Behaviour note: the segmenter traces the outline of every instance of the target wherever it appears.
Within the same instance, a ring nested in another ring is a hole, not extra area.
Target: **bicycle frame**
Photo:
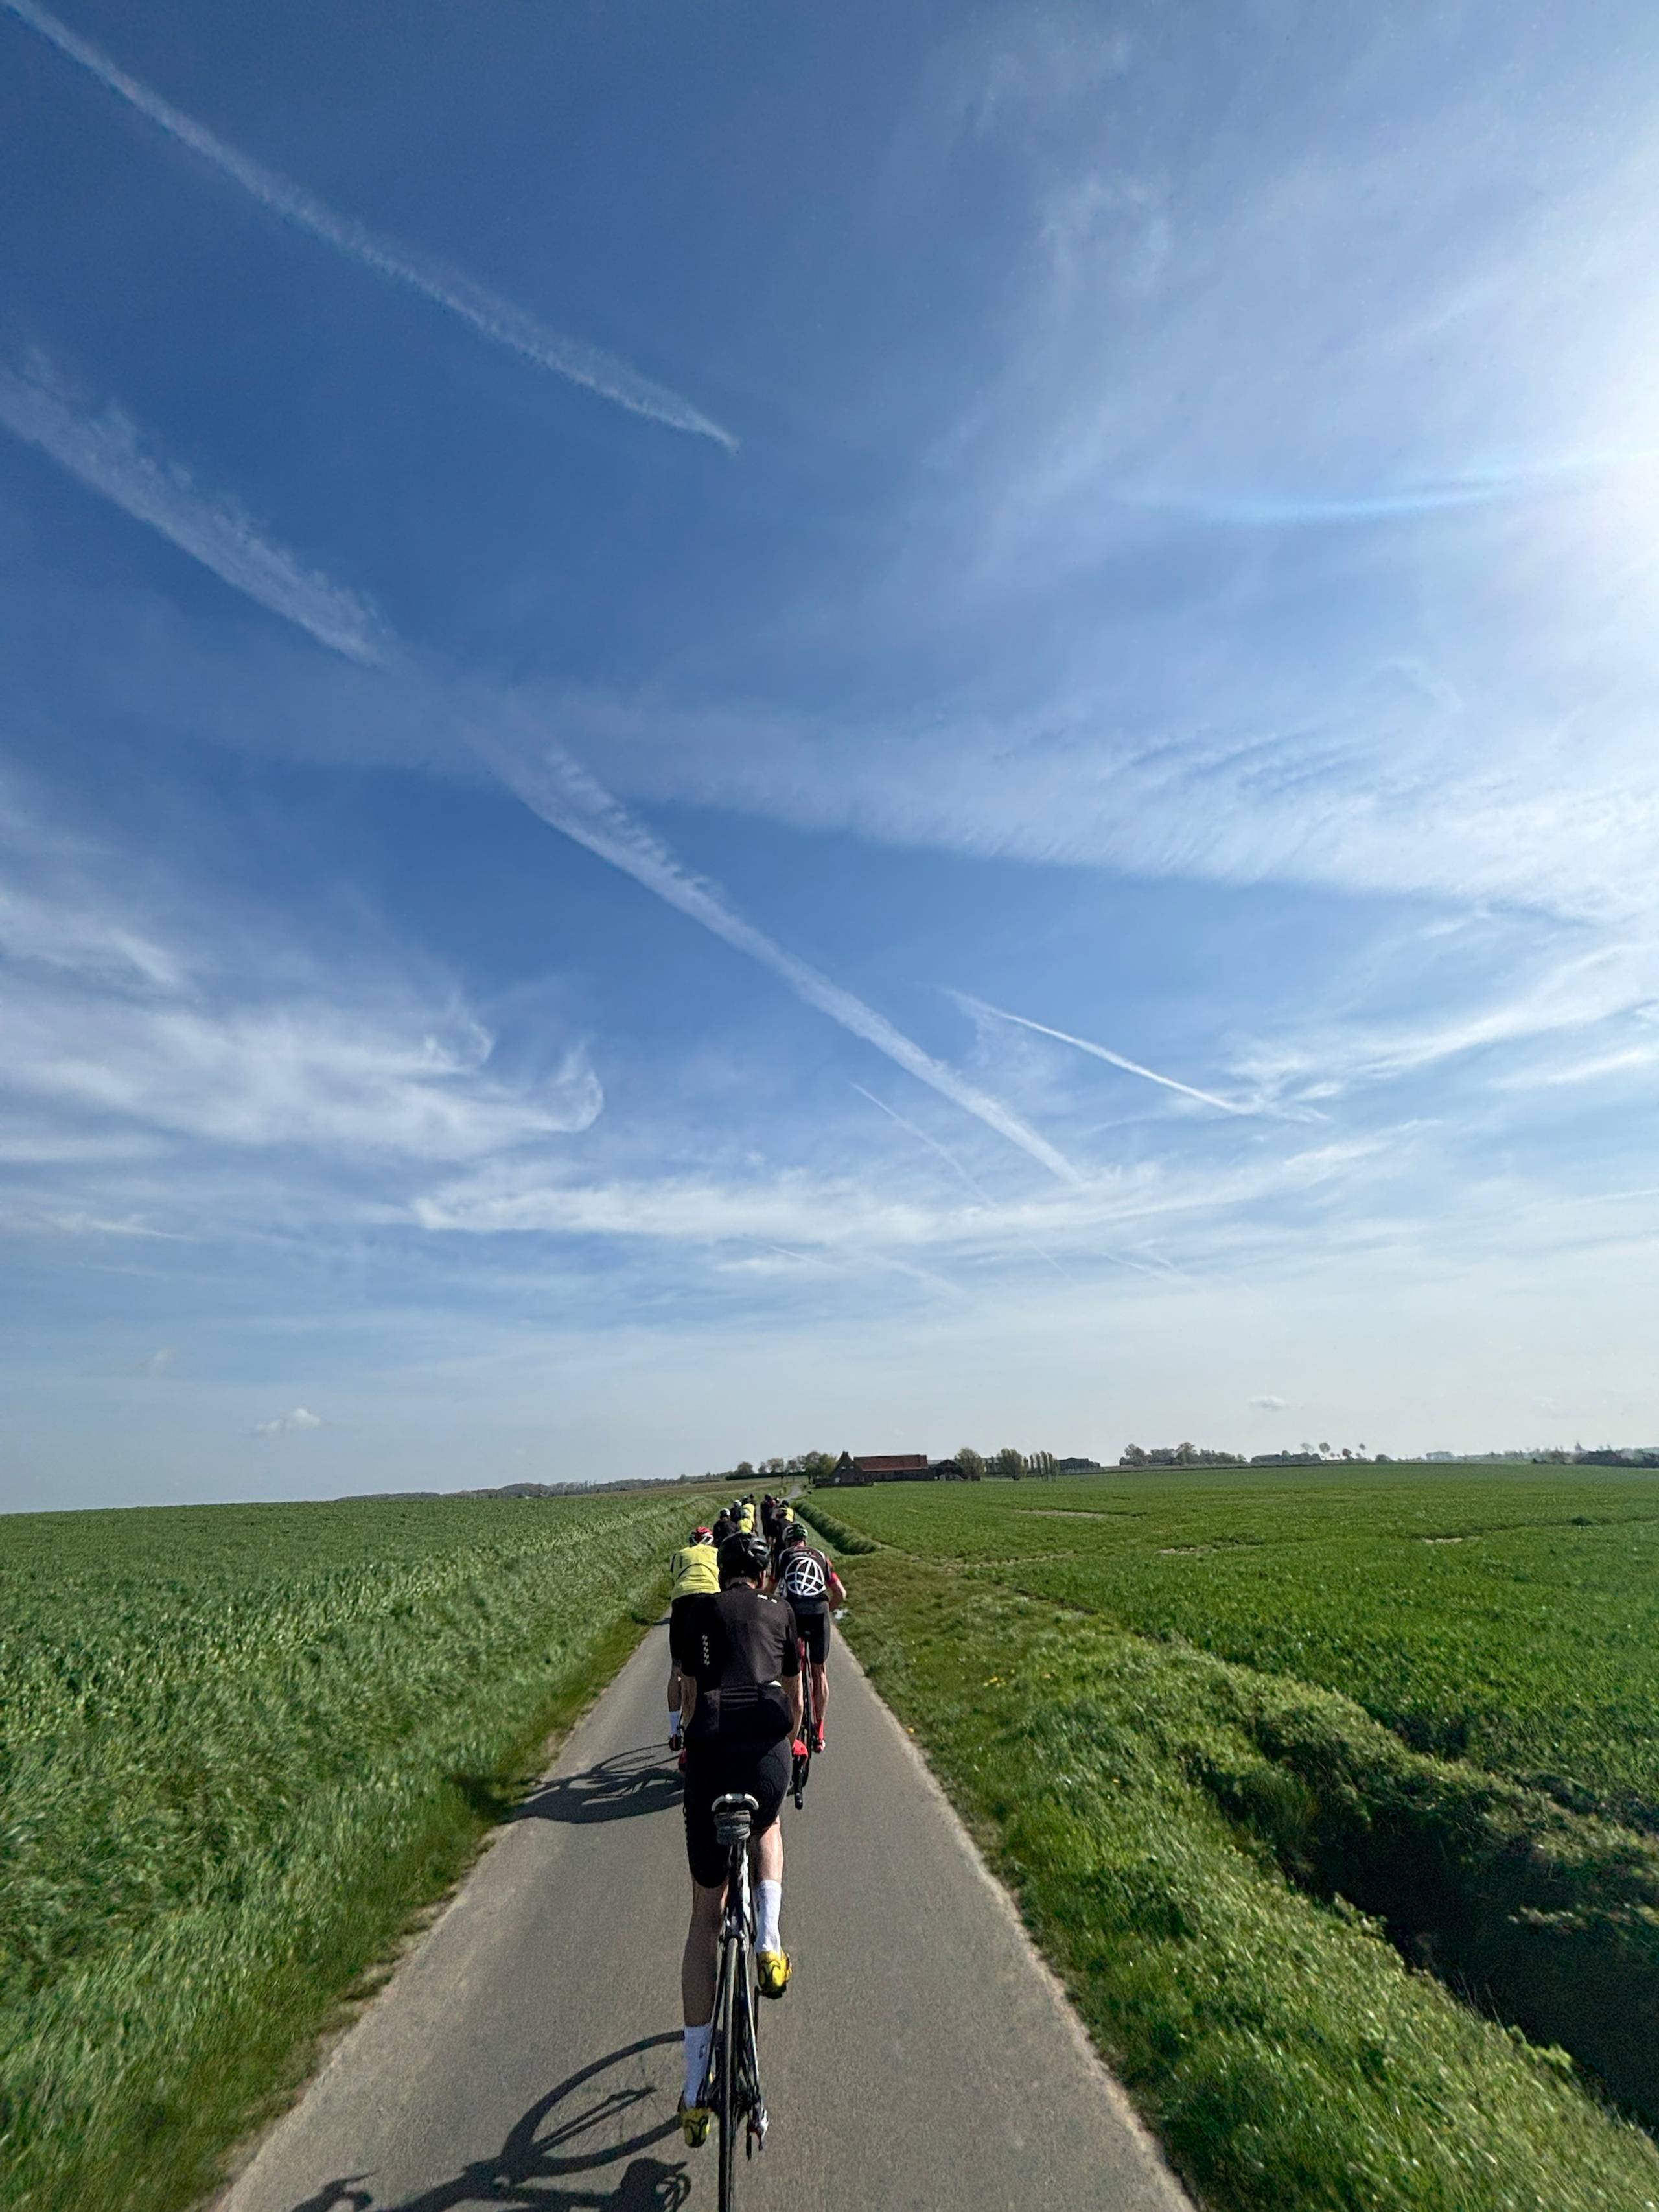
[[[728,1872],[708,2067],[702,2100],[715,2111],[719,2131],[719,2212],[731,2212],[737,2136],[741,2125],[747,2157],[763,2147],[769,2120],[761,2089],[756,2029],[756,1997],[751,1963],[753,1922],[749,1850],[757,1801],[745,1794],[721,1796],[714,1805],[717,1837],[728,1850]]]

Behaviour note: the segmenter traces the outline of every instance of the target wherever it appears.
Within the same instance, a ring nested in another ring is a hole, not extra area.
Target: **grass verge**
[[[803,1497],[794,1500],[796,1512],[837,1551],[853,1556],[872,1553],[879,1548],[878,1542],[836,1517],[814,1498]]]
[[[1643,1840],[1580,1821],[1488,1776],[1419,1758],[1346,1699],[1124,1631],[882,1547],[862,1563],[849,1630],[875,1684],[917,1735],[1069,1987],[1095,2039],[1159,2132],[1176,2167],[1207,2204],[1237,2212],[1639,2212],[1659,2204],[1659,2158],[1649,2136],[1608,2109],[1564,2049],[1534,2045],[1407,1962],[1341,1883],[1374,1883],[1381,1911],[1434,1910],[1490,1982],[1521,1958],[1540,2002],[1576,2003],[1571,1984],[1617,1966],[1626,2042],[1653,2048],[1654,1872]],[[1457,1902],[1425,1899],[1423,1872]],[[1419,1887],[1386,1898],[1412,1869]]]

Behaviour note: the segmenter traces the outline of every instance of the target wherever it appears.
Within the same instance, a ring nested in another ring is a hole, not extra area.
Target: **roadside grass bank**
[[[372,1978],[415,1915],[453,1883],[537,1767],[548,1735],[573,1718],[632,1649],[665,1590],[665,1560],[698,1499],[392,1500],[0,1518],[0,2204],[15,2212],[168,2212],[211,2189],[227,2149],[303,2080],[317,2035]]]
[[[1000,1585],[1062,1601],[1157,1638],[1180,1638],[1229,1661],[1327,1686],[1354,1699],[1415,1750],[1472,1761],[1583,1814],[1599,1814],[1659,1836],[1659,1474],[1563,1468],[1363,1468],[1105,1475],[1072,1482],[892,1486],[836,1497],[836,1508],[860,1528],[927,1558],[959,1560]]]
[[[830,1512],[816,1498],[804,1497],[794,1499],[796,1513],[835,1549],[849,1556],[871,1553],[878,1549],[878,1540],[857,1530]]]
[[[1648,2135],[1607,2108],[1564,2048],[1536,2047],[1407,1960],[1351,1891],[1366,1887],[1407,1940],[1412,1916],[1448,1978],[1523,1978],[1536,2002],[1571,2013],[1584,1982],[1610,1999],[1642,2086],[1653,2063],[1659,1869],[1646,1842],[1472,1769],[1416,1755],[1347,1699],[1129,1632],[1100,1618],[886,1547],[860,1559],[847,1627],[879,1692],[910,1726],[1066,1983],[1091,2031],[1202,2201],[1225,2212],[1640,2212],[1659,2204],[1659,2155]]]

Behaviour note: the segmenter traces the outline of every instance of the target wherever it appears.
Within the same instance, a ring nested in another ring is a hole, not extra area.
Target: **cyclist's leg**
[[[671,1747],[678,1747],[681,1730],[681,1692],[682,1674],[678,1656],[681,1599],[676,1598],[670,1602],[670,1669],[666,1688]]]
[[[804,1626],[807,1648],[816,1729],[814,1750],[823,1749],[827,1699],[827,1662],[830,1636],[830,1621],[828,1608],[811,1615]]]
[[[746,1786],[758,1803],[750,1845],[750,1864],[755,1898],[757,1964],[762,1991],[768,1996],[781,1996],[789,1978],[790,1963],[781,1944],[781,1930],[783,1870],[783,1840],[779,1813],[791,1779],[792,1763],[790,1741],[785,1737],[757,1756]]]
[[[720,1928],[726,1887],[726,1852],[715,1835],[713,1802],[728,1784],[715,1747],[694,1741],[689,1752],[684,1809],[687,1855],[692,1885],[691,1911],[682,1962],[684,2076],[684,2106],[696,2110],[707,2067],[716,1987]]]

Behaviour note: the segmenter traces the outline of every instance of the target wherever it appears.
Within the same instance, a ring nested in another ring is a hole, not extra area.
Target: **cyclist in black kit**
[[[812,1750],[820,1754],[825,1749],[824,1717],[827,1698],[827,1662],[830,1637],[830,1607],[845,1604],[847,1592],[836,1570],[823,1553],[806,1546],[804,1525],[793,1519],[783,1529],[776,1557],[775,1580],[779,1595],[786,1598],[794,1614],[811,1674],[812,1701],[816,1724]]]
[[[701,2100],[708,2067],[727,1856],[716,1835],[713,1806],[726,1793],[746,1793],[757,1802],[750,1846],[757,1922],[756,1967],[762,1996],[781,1998],[792,1972],[779,1932],[784,1850],[777,1817],[790,1778],[802,1711],[797,1626],[789,1605],[760,1588],[770,1565],[768,1547],[757,1533],[729,1537],[719,1553],[720,1594],[690,1600],[678,1608],[672,1630],[672,1656],[681,1672],[686,1756],[684,1816],[687,1854],[693,1885],[692,1911],[681,1968],[684,2029],[684,2087],[679,2110],[686,2143],[696,2148],[707,2138],[711,2114]]]

